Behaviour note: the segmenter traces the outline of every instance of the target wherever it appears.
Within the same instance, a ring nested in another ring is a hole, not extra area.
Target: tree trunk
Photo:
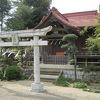
[[[75,76],[75,80],[77,80],[77,61],[75,53],[74,56],[74,70]]]
[[[67,60],[68,64],[70,64],[71,56],[70,52],[68,52],[68,55]]]
[[[21,54],[21,67],[23,67],[23,49],[22,47]]]
[[[1,19],[1,26],[0,24],[1,28],[1,31],[3,31],[3,16]]]

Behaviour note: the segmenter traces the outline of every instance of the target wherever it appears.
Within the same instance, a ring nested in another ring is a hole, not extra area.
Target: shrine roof
[[[51,16],[53,16],[61,22],[66,25],[74,28],[76,27],[72,25],[64,15],[63,17],[63,13],[62,15],[54,6],[50,11],[50,13],[46,16],[44,16],[40,22],[35,28],[41,27]]]
[[[44,16],[40,22],[35,28],[41,27],[51,16],[53,16],[59,20],[59,21],[68,26],[75,27],[91,26],[95,26],[97,22],[98,16],[100,19],[100,13],[97,12],[97,10],[89,11],[79,12],[71,13],[61,14],[54,6],[50,11],[50,13],[46,16]]]
[[[68,19],[70,23],[73,23],[71,24],[78,27],[87,26],[95,26],[97,22],[97,20],[100,16],[100,13],[97,12],[97,10],[92,10],[94,11],[86,11],[82,12],[70,13],[64,14],[62,15]]]

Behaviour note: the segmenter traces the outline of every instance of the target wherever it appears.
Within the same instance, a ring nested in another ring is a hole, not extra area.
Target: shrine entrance
[[[44,91],[43,84],[40,83],[40,70],[39,61],[40,63],[39,58],[39,46],[44,46],[48,44],[48,41],[44,41],[38,38],[41,37],[42,37],[46,35],[47,33],[48,32],[52,30],[52,28],[50,25],[49,27],[45,27],[47,28],[32,30],[34,29],[29,30],[13,31],[1,32],[0,35],[0,47],[12,47],[16,46],[14,47],[19,46],[33,46],[34,50],[34,54],[33,52],[34,56],[34,82],[32,84],[32,91],[36,92],[40,92]],[[22,38],[30,38],[31,36],[31,40],[21,39]],[[6,42],[2,40],[5,39],[5,38],[9,40],[9,41]]]

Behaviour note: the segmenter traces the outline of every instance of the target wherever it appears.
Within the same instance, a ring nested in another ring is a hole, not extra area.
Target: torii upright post
[[[32,91],[40,92],[44,90],[43,88],[43,84],[40,83],[40,72],[39,59],[39,47],[38,43],[39,39],[39,36],[34,36],[34,83],[32,83]]]
[[[39,40],[39,36],[45,36],[47,32],[51,30],[52,28],[53,27],[49,27],[48,30],[42,30],[43,33],[41,35],[40,33],[34,34],[34,83],[32,83],[32,91],[39,92],[40,92],[44,91],[43,84],[40,83],[40,66],[39,65],[40,61],[39,50],[39,46],[47,45],[48,44],[47,41],[45,41]]]
[[[49,43],[46,41],[39,40],[39,37],[45,36],[47,33],[48,32],[52,30],[52,27],[50,26],[48,27],[43,29],[31,30],[27,30],[15,31],[1,32],[0,35],[0,47],[4,47],[17,46],[33,46],[34,48],[34,83],[32,83],[32,91],[36,92],[40,92],[44,91],[43,84],[40,83],[40,70],[39,61],[40,63],[39,58],[39,46],[47,45]],[[19,38],[23,38],[24,37],[32,37],[35,39],[30,41],[25,40],[23,41],[19,41]],[[5,43],[2,39],[4,38],[12,38],[12,41],[6,42]]]

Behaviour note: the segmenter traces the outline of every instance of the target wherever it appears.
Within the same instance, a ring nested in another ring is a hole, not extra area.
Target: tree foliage
[[[72,53],[76,51],[77,49],[76,45],[75,44],[76,39],[77,41],[78,36],[74,34],[68,34],[64,36],[62,40],[67,42],[67,43],[62,45],[62,46],[60,47],[65,48],[66,51]]]
[[[83,29],[83,30],[80,31],[80,36],[84,36],[87,31],[88,31],[88,27],[86,25]]]
[[[87,37],[86,43],[89,50],[100,51],[100,19],[98,19],[98,22],[96,28],[95,26],[95,30],[94,35],[93,35],[88,38]]]
[[[62,40],[68,43],[62,45],[61,48],[64,48],[65,50],[68,54],[68,58],[66,59],[68,59],[68,63],[71,64],[70,60],[71,61],[73,58],[74,64],[75,78],[76,81],[77,79],[76,66],[76,57],[75,52],[76,54],[77,48],[75,42],[77,40],[78,36],[74,34],[68,34],[64,36]]]
[[[8,19],[8,22],[6,24],[8,28],[8,29],[17,30],[29,28],[33,28],[35,26],[39,23],[43,16],[47,14],[50,8],[51,0],[19,0],[19,2],[14,2],[15,7],[16,5],[16,10],[12,16],[12,18]]]
[[[3,29],[4,18],[8,15],[9,15],[9,11],[11,8],[11,4],[9,0],[0,0],[0,16],[1,28],[1,32]]]
[[[13,14],[12,18],[8,19],[6,24],[9,29],[16,30],[24,29],[28,27],[29,25],[31,28],[32,21],[31,17],[32,17],[33,8],[32,10],[29,6],[23,5],[19,5],[15,13]]]

